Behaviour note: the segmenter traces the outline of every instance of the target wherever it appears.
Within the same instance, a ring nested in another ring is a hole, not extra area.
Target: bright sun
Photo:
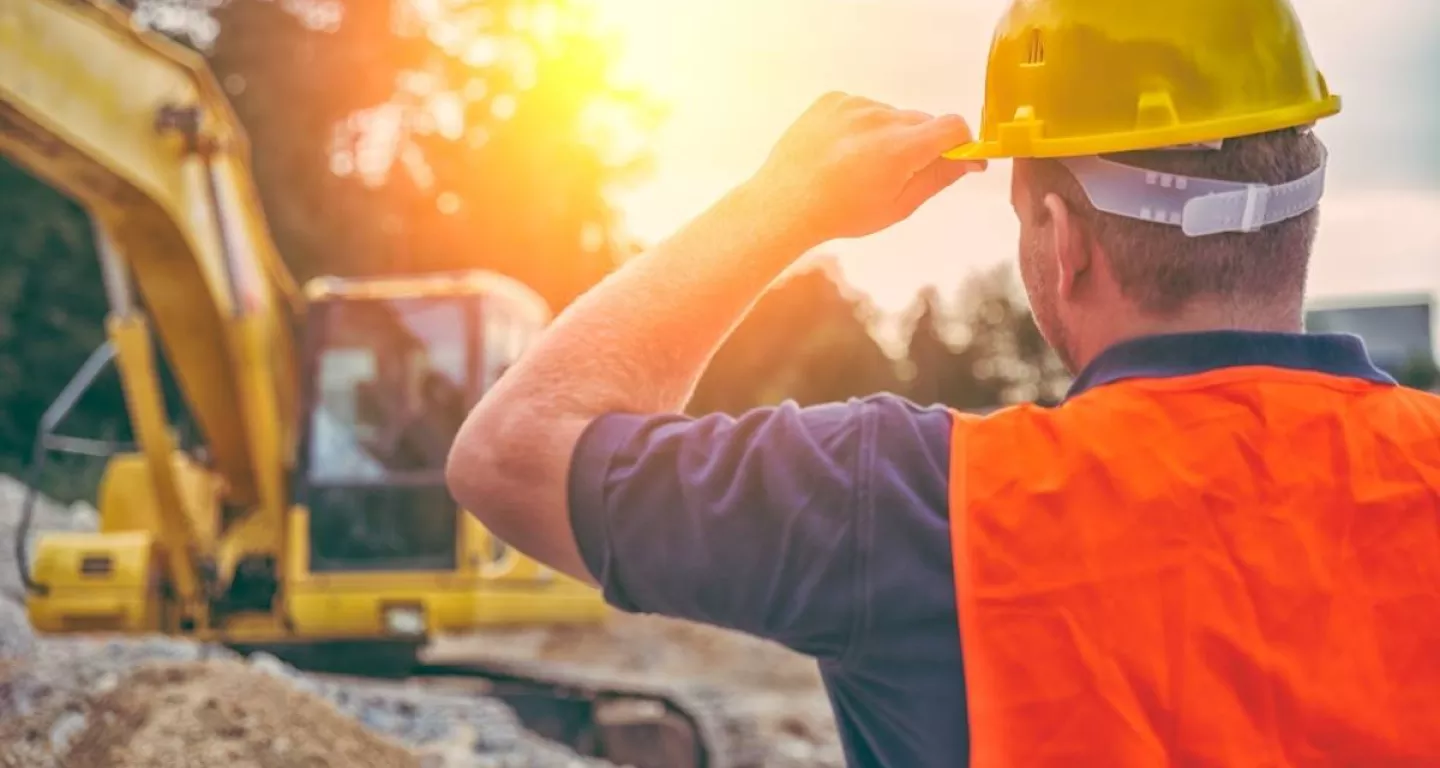
[[[689,3],[660,0],[603,0],[595,4],[597,19],[620,40],[623,52],[615,71],[616,80],[641,87],[668,101],[683,81],[679,74],[686,68],[686,51],[693,51],[696,42],[693,30],[685,29],[685,14],[681,12]]]

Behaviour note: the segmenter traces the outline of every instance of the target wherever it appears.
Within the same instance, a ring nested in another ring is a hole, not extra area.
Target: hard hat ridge
[[[1074,157],[1209,142],[1309,124],[1339,112],[1340,104],[1314,63],[1296,13],[1288,0],[1013,0],[996,28],[987,66],[985,98],[977,140],[945,153],[954,160],[1029,157]]]

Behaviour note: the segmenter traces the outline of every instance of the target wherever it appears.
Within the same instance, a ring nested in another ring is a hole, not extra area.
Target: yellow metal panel
[[[607,608],[595,591],[573,582],[557,580],[549,589],[507,589],[481,579],[461,580],[435,575],[404,573],[376,573],[291,585],[286,596],[287,615],[298,636],[317,638],[368,636],[383,640],[387,633],[383,612],[389,606],[420,606],[424,611],[428,634],[460,632],[480,626],[599,622],[607,615]]]
[[[151,475],[145,456],[141,454],[120,454],[109,459],[99,489],[100,532],[107,533],[160,531],[162,525]],[[195,544],[203,549],[209,548],[218,535],[218,481],[212,474],[190,461],[182,452],[171,453],[172,474],[180,493],[183,508],[192,511],[187,514],[193,527]]]
[[[496,537],[470,514],[462,510],[462,528],[468,548],[462,552],[473,573],[488,582],[513,587],[532,585],[542,590],[564,576],[528,557]]]
[[[297,505],[290,515],[289,549],[285,567],[285,614],[299,637],[316,639],[354,637],[385,638],[384,609],[390,605],[418,605],[424,609],[428,633],[462,632],[479,626],[600,622],[609,614],[599,591],[561,574],[540,572],[536,563],[515,553],[511,559],[471,567],[463,555],[461,569],[453,572],[404,572],[309,574],[305,553],[309,552],[308,511]],[[473,541],[461,553],[479,553],[487,549],[484,529],[463,512],[462,541]],[[471,539],[478,528],[482,536]]]
[[[286,628],[283,621],[278,615],[266,614],[245,614],[228,617],[222,628],[205,628],[197,631],[194,635],[199,641],[239,644],[259,644],[285,641],[293,638],[293,634]]]
[[[34,572],[37,582],[45,586],[45,594],[27,596],[27,608],[32,625],[39,631],[52,633],[104,631],[132,633],[153,632],[162,629],[162,607],[154,561],[152,539],[146,532],[114,534],[49,534],[40,540],[36,553]]]

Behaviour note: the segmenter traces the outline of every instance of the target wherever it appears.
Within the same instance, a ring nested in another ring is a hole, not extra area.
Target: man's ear
[[[1091,255],[1083,228],[1065,200],[1052,192],[1044,197],[1043,203],[1050,226],[1052,253],[1057,262],[1057,291],[1062,298],[1073,299],[1079,283],[1089,271]]]

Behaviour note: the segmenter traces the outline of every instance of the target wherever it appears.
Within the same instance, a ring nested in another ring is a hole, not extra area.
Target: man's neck
[[[1134,312],[1127,316],[1117,316],[1111,326],[1099,330],[1080,351],[1079,364],[1081,368],[1107,349],[1122,342],[1146,336],[1217,331],[1236,331],[1282,333],[1303,333],[1303,303],[1281,299],[1269,306],[1241,305],[1211,301],[1196,301],[1178,312],[1165,316]]]

